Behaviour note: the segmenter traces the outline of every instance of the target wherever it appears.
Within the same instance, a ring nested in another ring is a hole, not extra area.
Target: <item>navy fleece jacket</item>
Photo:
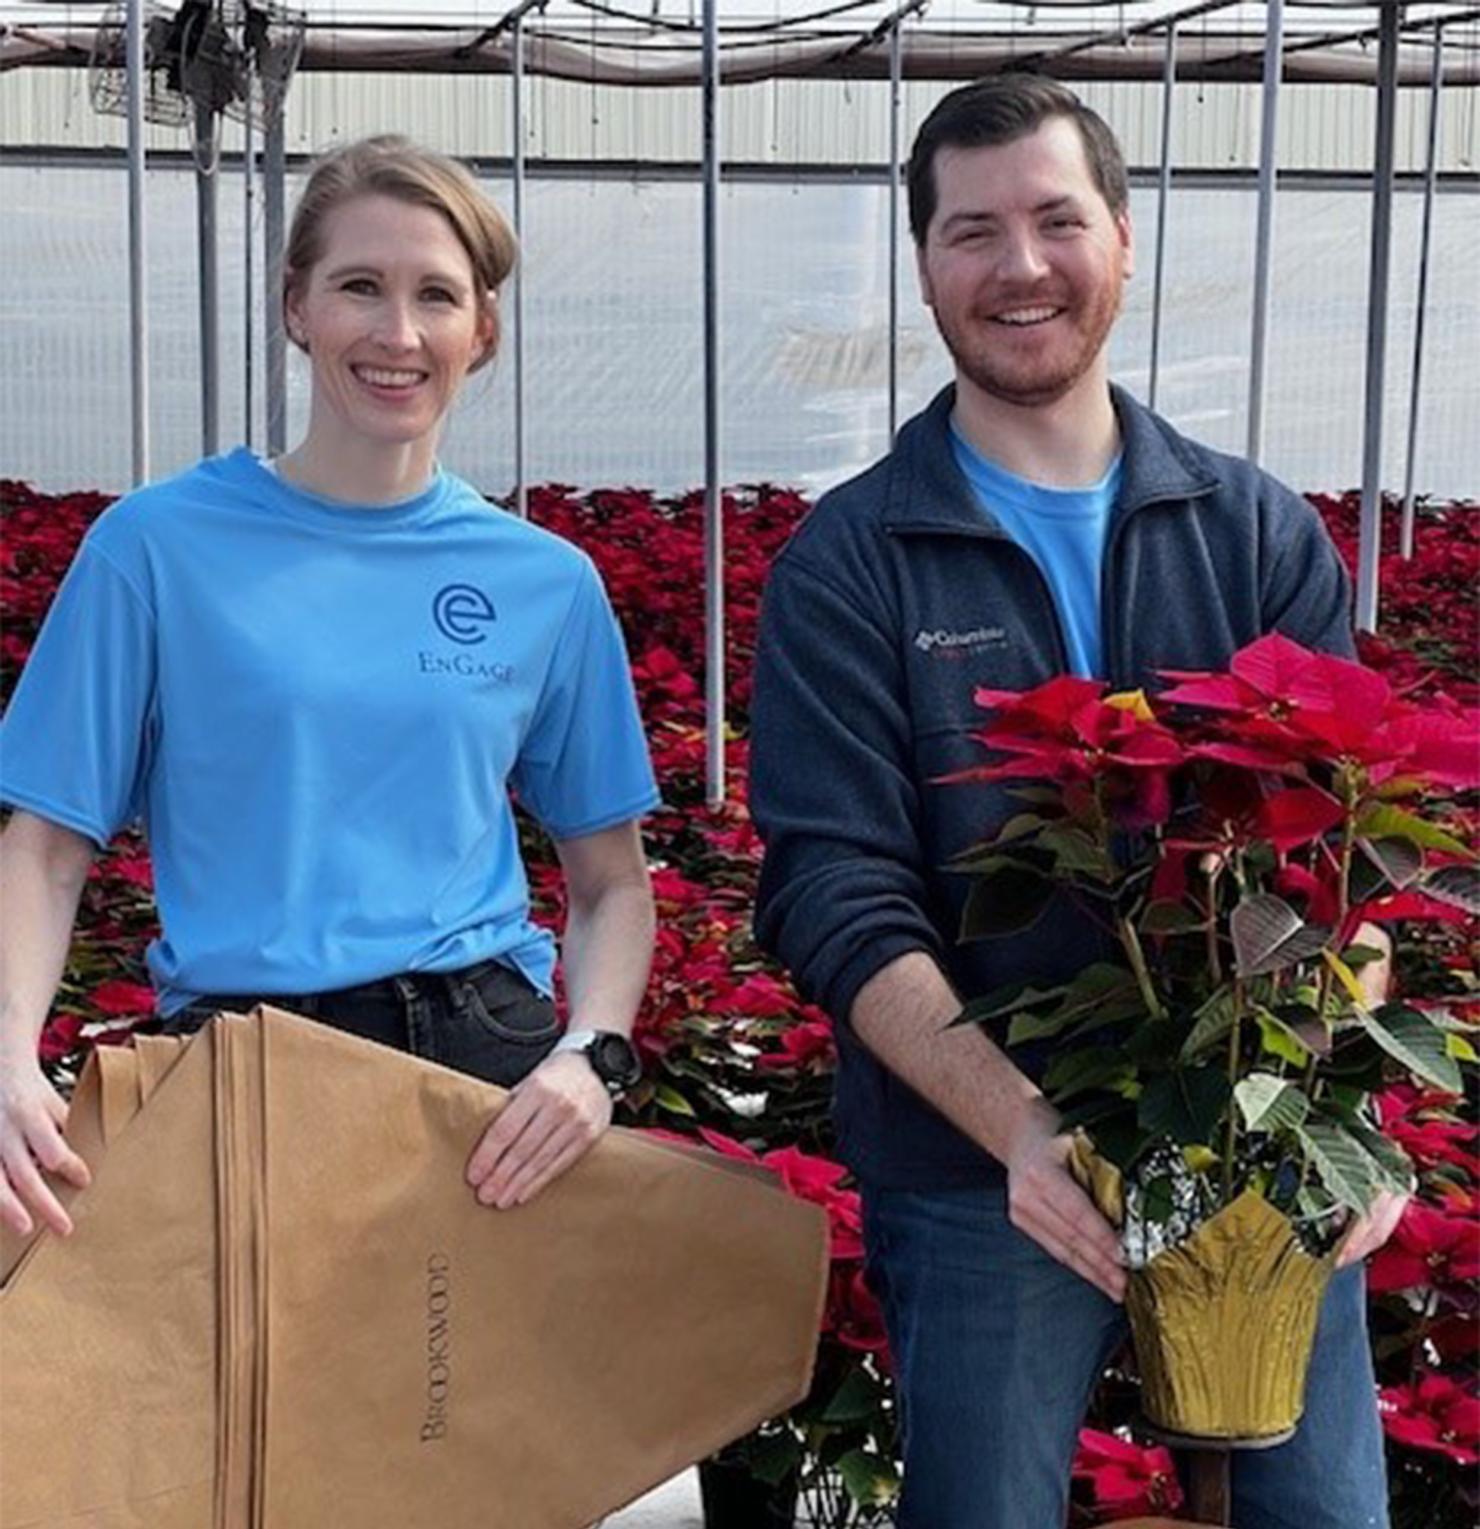
[[[985,720],[972,698],[977,686],[1023,690],[1067,671],[1060,621],[1038,566],[983,511],[956,465],[948,434],[955,389],[947,388],[900,432],[894,452],[863,474],[824,495],[774,564],[763,602],[753,700],[750,801],[766,849],[756,911],[756,935],[790,970],[803,994],[833,1015],[840,1051],[836,1111],[842,1157],[865,1181],[923,1188],[989,1181],[1001,1168],[872,1056],[847,1023],[854,997],[868,979],[897,956],[919,949],[932,955],[963,998],[1018,980],[1063,981],[1102,951],[1101,936],[1065,905],[1053,905],[1025,935],[957,943],[968,878],[942,870],[949,858],[983,838],[1014,809],[1002,784],[932,785],[938,777],[982,760],[969,732]],[[1154,687],[1158,670],[1219,668],[1246,643],[1275,629],[1311,648],[1351,654],[1348,577],[1312,506],[1257,468],[1193,443],[1119,389],[1112,390],[1125,446],[1121,490],[1107,536],[1102,582],[1102,641],[1107,677],[1115,688]]]

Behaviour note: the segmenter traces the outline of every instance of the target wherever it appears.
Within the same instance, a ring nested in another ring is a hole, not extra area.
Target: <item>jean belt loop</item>
[[[432,1044],[430,1002],[422,980],[417,974],[402,974],[390,978],[403,1005],[408,1045],[412,1054],[424,1058],[435,1059]]]

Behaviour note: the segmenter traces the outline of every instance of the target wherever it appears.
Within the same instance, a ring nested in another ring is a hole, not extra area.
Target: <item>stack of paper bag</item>
[[[617,1129],[529,1205],[501,1212],[477,1204],[463,1176],[473,1145],[509,1096],[496,1087],[269,1009],[220,1017],[190,1041],[158,1039],[96,1054],[75,1095],[67,1133],[94,1170],[92,1186],[69,1197],[75,1234],[0,1248],[0,1529],[432,1529],[580,1529],[799,1399],[807,1392],[827,1274],[826,1220],[752,1171]]]

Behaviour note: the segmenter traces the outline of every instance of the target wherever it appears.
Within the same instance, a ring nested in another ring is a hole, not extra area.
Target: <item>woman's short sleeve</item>
[[[153,613],[146,598],[92,541],[86,541],[60,586],[0,726],[0,800],[85,835],[102,845],[141,812],[152,722],[156,669]]]
[[[556,839],[580,837],[642,816],[659,802],[621,631],[598,576],[589,561],[583,560],[582,578],[557,644],[544,688],[513,771],[513,782],[521,800]]]

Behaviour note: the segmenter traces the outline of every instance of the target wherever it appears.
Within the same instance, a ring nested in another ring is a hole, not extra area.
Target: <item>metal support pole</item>
[[[279,98],[270,101],[264,120],[264,320],[266,351],[266,448],[269,456],[281,456],[286,450],[287,343],[282,304],[282,273],[285,238],[285,190],[286,168],[284,102]]]
[[[1404,6],[1384,3],[1379,15],[1378,98],[1374,169],[1374,191],[1368,300],[1368,333],[1364,441],[1356,609],[1356,625],[1361,631],[1374,632],[1377,626],[1381,532],[1381,463],[1386,331],[1389,282],[1399,30]]]
[[[724,543],[719,458],[719,262],[718,221],[720,186],[718,119],[719,62],[717,0],[704,0],[702,96],[703,180],[704,448],[705,470],[706,751],[706,801],[711,808],[723,805],[726,789],[724,762],[725,678]]]
[[[131,399],[131,481],[135,486],[147,480],[150,463],[148,365],[148,330],[146,272],[144,93],[146,87],[143,0],[129,0],[126,33],[126,52],[128,87],[128,203]]]
[[[195,137],[201,393],[202,455],[213,456],[220,450],[220,366],[218,190],[218,116],[209,106],[196,104]],[[203,167],[200,156],[204,147],[210,153],[209,167]]]
[[[1167,25],[1164,58],[1157,224],[1153,288],[1148,397],[1149,408],[1156,409],[1158,395],[1161,327],[1163,305],[1166,232],[1171,178],[1173,117],[1173,107],[1176,79],[1177,22],[1174,17]]]
[[[1443,83],[1443,21],[1435,21],[1430,96],[1424,202],[1423,210],[1405,463],[1405,477],[1401,524],[1401,555],[1405,560],[1413,557],[1415,528],[1414,487],[1428,280],[1431,246],[1432,219],[1437,175],[1439,126]]]
[[[244,205],[243,246],[243,263],[244,421],[243,442],[249,448],[253,446],[255,391],[253,300],[254,280],[253,242],[254,203],[252,91],[255,87],[249,63],[247,96],[244,115],[242,160]]]
[[[888,285],[888,417],[889,445],[892,450],[898,423],[899,244],[902,68],[902,19],[890,31],[890,111]]]
[[[1256,465],[1260,460],[1263,446],[1266,342],[1272,265],[1271,261],[1276,173],[1278,100],[1282,68],[1283,0],[1269,0],[1266,10],[1266,42],[1264,59],[1254,294],[1246,454]]]
[[[524,328],[525,319],[523,261],[525,169],[525,128],[523,112],[523,84],[525,63],[523,19],[520,15],[512,23],[511,107],[513,217],[515,234],[520,243],[521,257],[513,279],[514,500],[517,516],[528,518],[526,471]]]

